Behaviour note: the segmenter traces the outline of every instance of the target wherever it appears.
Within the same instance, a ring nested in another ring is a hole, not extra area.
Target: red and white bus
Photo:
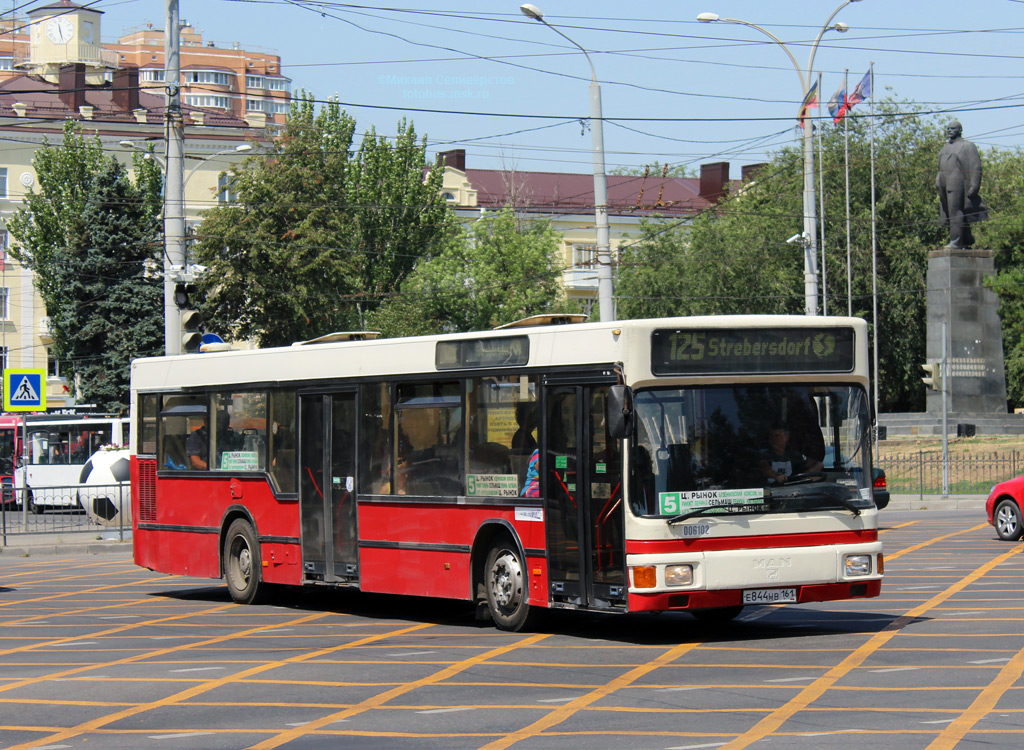
[[[158,572],[224,579],[236,602],[255,603],[274,584],[334,586],[473,601],[502,628],[516,630],[545,607],[620,612],[679,610],[710,619],[734,618],[746,604],[798,603],[878,596],[884,569],[871,478],[867,327],[860,319],[792,316],[721,316],[538,326],[539,318],[491,332],[374,340],[374,334],[337,334],[292,347],[136,360],[132,366],[132,464],[135,563]]]

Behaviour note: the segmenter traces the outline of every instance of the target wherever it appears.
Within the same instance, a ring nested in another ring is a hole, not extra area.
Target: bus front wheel
[[[223,551],[223,568],[226,582],[231,596],[234,601],[241,604],[256,604],[263,598],[266,588],[260,579],[261,565],[259,543],[252,525],[246,519],[236,519],[229,527],[225,539]]]
[[[515,632],[523,629],[531,618],[524,561],[514,544],[505,539],[500,539],[491,549],[487,557],[485,569],[485,585],[489,612],[496,625],[501,629]]]

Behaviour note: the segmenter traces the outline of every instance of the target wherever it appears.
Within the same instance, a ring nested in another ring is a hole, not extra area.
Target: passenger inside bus
[[[187,442],[187,451],[189,459],[190,468],[195,469],[204,470],[208,468],[209,446],[209,441],[208,422],[206,416],[200,417],[201,423],[200,427],[194,430],[188,435]]]
[[[460,464],[455,450],[450,446],[443,444],[440,426],[440,410],[433,408],[411,408],[400,410],[398,417],[398,425],[400,432],[399,452],[395,476],[397,494],[424,495],[456,495],[462,492]]]

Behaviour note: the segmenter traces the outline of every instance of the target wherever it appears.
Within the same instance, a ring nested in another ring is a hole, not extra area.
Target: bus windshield
[[[668,517],[670,521],[710,514],[845,510],[857,514],[872,504],[869,445],[870,418],[867,396],[862,387],[843,385],[788,385],[719,386],[645,390],[636,393],[637,436],[631,459],[632,483],[630,507],[637,516]]]

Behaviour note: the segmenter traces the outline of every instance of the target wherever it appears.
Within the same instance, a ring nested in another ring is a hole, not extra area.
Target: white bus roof
[[[132,362],[132,390],[152,391],[246,383],[296,383],[343,378],[364,378],[451,372],[453,379],[459,370],[438,370],[436,363],[436,343],[529,337],[529,367],[550,368],[622,363],[628,384],[651,379],[651,333],[657,329],[751,329],[852,327],[855,331],[856,365],[853,372],[836,374],[838,379],[862,379],[867,377],[867,323],[861,319],[845,317],[779,316],[703,316],[570,324],[416,337],[322,343],[315,346],[290,346],[253,350],[241,350],[140,359]],[[495,367],[496,372],[509,368]]]

